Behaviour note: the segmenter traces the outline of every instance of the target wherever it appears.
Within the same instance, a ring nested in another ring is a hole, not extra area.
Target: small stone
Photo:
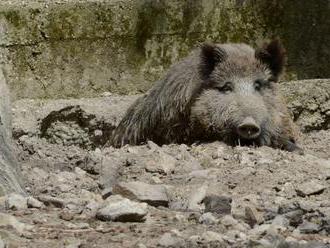
[[[151,178],[154,183],[157,184],[162,184],[162,180],[158,177],[156,176],[154,176]]]
[[[205,212],[211,212],[219,215],[223,215],[230,214],[231,212],[231,206],[232,200],[231,198],[226,196],[221,196],[215,195],[211,194],[213,195],[207,195],[203,200],[204,205],[205,203]]]
[[[187,217],[185,215],[177,213],[174,217],[173,219],[177,222],[185,223],[183,222],[187,221]]]
[[[192,190],[188,198],[188,209],[192,211],[200,211],[202,207],[200,204],[203,200],[205,197],[208,186],[205,184],[199,188]]]
[[[141,244],[140,242],[136,244],[135,247],[136,248],[147,248],[147,246],[142,243]]]
[[[46,206],[43,203],[36,199],[32,197],[28,197],[27,200],[27,204],[29,208],[42,208]]]
[[[205,232],[201,235],[202,239],[203,239],[208,242],[217,242],[222,243],[224,242],[223,237],[221,234],[211,231],[207,231]]]
[[[304,221],[299,227],[299,229],[300,233],[307,234],[312,234],[317,233],[321,230],[321,226],[314,223],[308,221]]]
[[[71,229],[86,229],[90,228],[90,225],[87,223],[82,222],[80,223],[74,223],[74,224],[69,222],[66,226]]]
[[[173,248],[180,247],[185,247],[185,242],[183,238],[179,236],[176,232],[170,232],[163,234],[159,241],[158,240],[158,245],[161,247],[169,247]]]
[[[246,240],[247,238],[245,234],[237,230],[228,230],[230,231],[226,232],[224,240],[225,239],[233,243],[237,242],[239,240]]]
[[[296,227],[300,224],[302,223],[302,219],[304,214],[304,211],[300,209],[298,209],[293,211],[292,211],[285,214],[284,215],[289,221],[291,226]]]
[[[230,215],[226,215],[222,217],[221,220],[221,224],[222,224],[227,227],[231,227],[236,226],[239,222],[234,218]]]
[[[257,209],[253,206],[246,206],[245,209],[245,219],[248,224],[252,227],[257,224],[260,224],[264,222],[264,219],[261,213],[257,211]]]
[[[113,193],[122,195],[122,196],[132,200],[137,200],[139,201],[148,203],[149,205],[156,206],[168,206],[169,201],[167,193],[166,187],[162,185],[153,185],[147,184],[143,182],[132,182],[124,183],[126,182],[122,182],[115,185],[114,185],[113,189]]]
[[[40,196],[38,197],[39,201],[43,202],[46,206],[51,206],[59,208],[63,208],[65,205],[65,201],[62,199],[56,197],[46,196]]]
[[[104,189],[103,189],[101,193],[102,197],[103,200],[104,198],[104,200],[108,198],[108,197],[112,195],[113,191],[113,188],[112,187],[108,187]]]
[[[267,231],[270,227],[272,225],[268,224],[263,224],[261,225],[255,225],[253,229],[250,230],[248,234],[255,239],[259,239],[264,236],[267,232]]]
[[[208,179],[209,177],[210,170],[195,170],[191,172],[190,172],[188,176],[188,179],[191,180],[193,178],[204,179]]]
[[[188,246],[186,247],[200,247],[203,242],[203,241],[202,237],[197,235],[192,235],[194,236],[190,236],[188,239]]]
[[[81,177],[85,176],[87,173],[86,171],[78,167],[74,167],[76,168],[74,169],[76,174]]]
[[[313,201],[309,201],[304,199],[301,201],[299,201],[299,207],[303,210],[307,212],[311,212],[316,210],[319,209],[320,205],[320,203]]]
[[[285,183],[281,189],[281,195],[286,198],[289,199],[296,197],[296,193],[294,185],[290,182],[286,182],[288,183]]]
[[[150,149],[154,151],[156,151],[160,149],[160,148],[157,144],[152,141],[147,141],[147,145],[149,148]]]
[[[176,164],[176,159],[173,157],[161,151],[158,151],[158,157],[155,159],[147,162],[145,168],[147,172],[156,173],[167,175],[173,172],[175,168]]]
[[[81,214],[83,211],[84,207],[78,202],[68,202],[65,206],[65,210],[75,214]]]
[[[288,227],[290,225],[290,221],[285,217],[281,215],[279,215],[275,217],[272,222],[272,225],[275,225],[284,227]]]
[[[6,209],[13,210],[23,210],[28,208],[27,201],[27,199],[21,195],[13,193],[11,194],[10,194],[6,197],[6,201],[5,203]]]
[[[65,210],[61,212],[60,211],[59,218],[60,218],[67,221],[71,221],[74,217],[74,214],[71,212]]]
[[[315,194],[319,194],[323,192],[326,188],[324,185],[322,185],[315,181],[311,181],[302,184],[298,186],[296,190],[298,195],[303,197]]]
[[[105,221],[110,221],[131,222],[143,222],[148,212],[146,203],[140,203],[134,202],[130,200],[117,195],[111,196],[105,201],[104,206],[99,209],[96,214],[96,218]]]
[[[100,203],[93,201],[92,201],[88,203],[85,207],[82,213],[84,215],[87,217],[93,217],[95,216],[97,212],[100,207]]]
[[[65,245],[64,248],[78,248],[82,247],[82,244],[80,240],[74,240],[72,241],[68,244]]]
[[[208,212],[209,213],[204,213],[199,219],[199,223],[209,225],[217,224],[218,222],[218,220],[212,213]]]

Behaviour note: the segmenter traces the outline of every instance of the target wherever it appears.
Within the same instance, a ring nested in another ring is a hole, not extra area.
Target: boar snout
[[[237,130],[238,134],[243,138],[248,139],[254,139],[258,137],[260,135],[261,131],[260,127],[252,117],[247,117],[238,125]]]

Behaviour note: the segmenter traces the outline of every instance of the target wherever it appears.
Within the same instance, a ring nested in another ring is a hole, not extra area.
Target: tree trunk
[[[18,163],[15,152],[14,145],[12,140],[11,111],[10,96],[5,77],[1,68],[0,69],[0,196],[13,192],[25,194],[22,188],[21,176],[20,176]]]

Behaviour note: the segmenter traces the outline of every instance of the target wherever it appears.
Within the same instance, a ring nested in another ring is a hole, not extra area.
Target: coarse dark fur
[[[199,141],[221,140],[232,145],[255,145],[260,146],[264,145],[291,151],[299,148],[295,144],[296,136],[296,130],[288,112],[287,108],[278,92],[277,83],[285,65],[285,51],[278,40],[274,40],[255,50],[246,44],[203,44],[180,62],[171,67],[165,77],[154,84],[153,88],[130,107],[119,125],[114,131],[110,141],[111,145],[118,147],[128,144],[138,145],[150,140],[158,144],[179,143],[191,143]],[[237,128],[248,116],[260,130],[257,137],[247,138],[240,135]]]

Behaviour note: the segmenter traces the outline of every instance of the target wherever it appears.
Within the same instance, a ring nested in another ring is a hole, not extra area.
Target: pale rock
[[[122,197],[118,195],[110,196],[105,202],[102,207],[98,210],[96,214],[96,218],[105,221],[110,221],[131,222],[140,222],[144,221],[146,216],[148,212],[147,205],[146,203],[138,203]]]

